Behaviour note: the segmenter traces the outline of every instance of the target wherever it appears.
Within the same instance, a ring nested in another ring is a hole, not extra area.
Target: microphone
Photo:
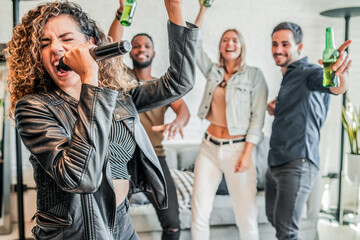
[[[96,61],[100,61],[114,57],[115,57],[126,54],[130,51],[132,47],[130,42],[126,40],[120,40],[122,41],[115,42],[101,46],[95,47],[89,50],[89,51],[91,55],[94,59]],[[66,65],[63,61],[63,57],[59,58],[59,63],[58,68],[59,68],[65,71],[71,71],[72,69]]]

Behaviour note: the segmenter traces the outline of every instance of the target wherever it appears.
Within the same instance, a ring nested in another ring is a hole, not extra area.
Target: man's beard
[[[290,63],[291,59],[287,59],[284,63],[280,64],[276,63],[276,62],[275,60],[276,65],[281,67],[285,67]],[[274,57],[275,58],[277,55],[274,56]]]
[[[141,69],[149,67],[152,63],[153,58],[152,57],[149,61],[143,62],[139,62],[133,59],[132,58],[133,66],[134,68],[138,68]]]
[[[287,67],[291,61],[292,60],[287,60],[285,63],[281,64],[280,64],[277,66],[283,67]]]

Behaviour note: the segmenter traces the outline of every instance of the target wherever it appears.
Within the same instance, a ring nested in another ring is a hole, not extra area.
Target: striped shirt
[[[112,178],[115,179],[129,179],[127,168],[127,163],[132,157],[136,148],[136,144],[131,134],[122,121],[113,121],[110,133],[110,144],[109,148],[110,154],[110,158],[109,158],[111,170]]]

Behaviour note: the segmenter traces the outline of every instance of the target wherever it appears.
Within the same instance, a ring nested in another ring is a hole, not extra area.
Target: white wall
[[[279,68],[275,66],[271,53],[271,33],[274,26],[283,21],[291,21],[300,25],[304,33],[304,42],[303,56],[308,56],[311,62],[315,62],[321,57],[325,42],[325,28],[329,26],[334,27],[336,44],[340,45],[344,39],[344,18],[331,18],[320,16],[319,12],[334,8],[352,6],[360,6],[360,0],[341,0],[337,1],[319,0],[216,0],[212,8],[208,12],[203,30],[205,49],[215,62],[217,58],[217,48],[220,36],[225,29],[234,27],[240,30],[245,37],[248,51],[247,58],[248,64],[260,67],[264,73],[269,87],[269,100],[273,99],[277,94],[282,77]],[[166,27],[167,16],[162,0],[139,0],[132,26],[126,29],[125,39],[130,39],[135,33],[146,32],[152,36],[155,43],[156,57],[154,61],[153,76],[159,76],[166,71],[168,64],[168,55]],[[341,107],[341,97],[332,97],[329,113],[321,134],[320,152],[322,169],[325,174],[330,171],[338,171],[341,117],[340,113]],[[196,115],[204,86],[204,78],[197,70],[197,81],[194,90],[184,97],[191,113],[191,119],[185,130],[185,140],[177,139],[173,142],[199,142],[207,125],[206,121],[201,122]],[[349,77],[351,84],[349,90],[349,96],[356,105],[360,106],[360,96],[358,92],[360,88],[360,41],[360,17],[352,19],[350,23],[350,37],[353,41],[350,50],[353,62]],[[101,1],[93,0],[76,0],[90,16],[96,20],[103,29],[107,32],[118,7],[118,1],[114,0]],[[6,42],[11,38],[12,22],[12,2],[8,0],[0,0],[0,42]],[[199,9],[198,0],[184,0],[184,14],[186,20],[193,22]],[[21,16],[29,9],[36,5],[41,1],[20,1],[20,12]],[[272,118],[267,115],[264,131],[268,136],[271,132]],[[348,187],[345,195],[345,199],[353,199],[354,188]],[[169,122],[174,116],[169,110],[166,117]],[[31,180],[31,174],[27,175]],[[130,64],[129,59],[125,61]]]

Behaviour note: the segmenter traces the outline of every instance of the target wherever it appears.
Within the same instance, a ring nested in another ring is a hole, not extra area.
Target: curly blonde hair
[[[9,114],[12,118],[16,104],[23,96],[36,93],[47,92],[54,89],[55,85],[49,74],[46,71],[41,60],[41,47],[40,40],[44,30],[44,27],[50,18],[65,14],[70,16],[78,25],[81,32],[89,39],[93,37],[96,45],[101,46],[109,42],[102,30],[96,25],[95,21],[89,18],[79,5],[67,1],[63,2],[56,1],[51,3],[44,3],[31,10],[22,18],[21,22],[14,29],[12,39],[7,43],[7,47],[4,51],[8,65],[8,90],[10,94],[10,104]],[[121,91],[126,94],[129,90],[137,85],[136,81],[130,79],[127,74],[124,66],[118,57],[98,62],[99,68],[99,86]]]

